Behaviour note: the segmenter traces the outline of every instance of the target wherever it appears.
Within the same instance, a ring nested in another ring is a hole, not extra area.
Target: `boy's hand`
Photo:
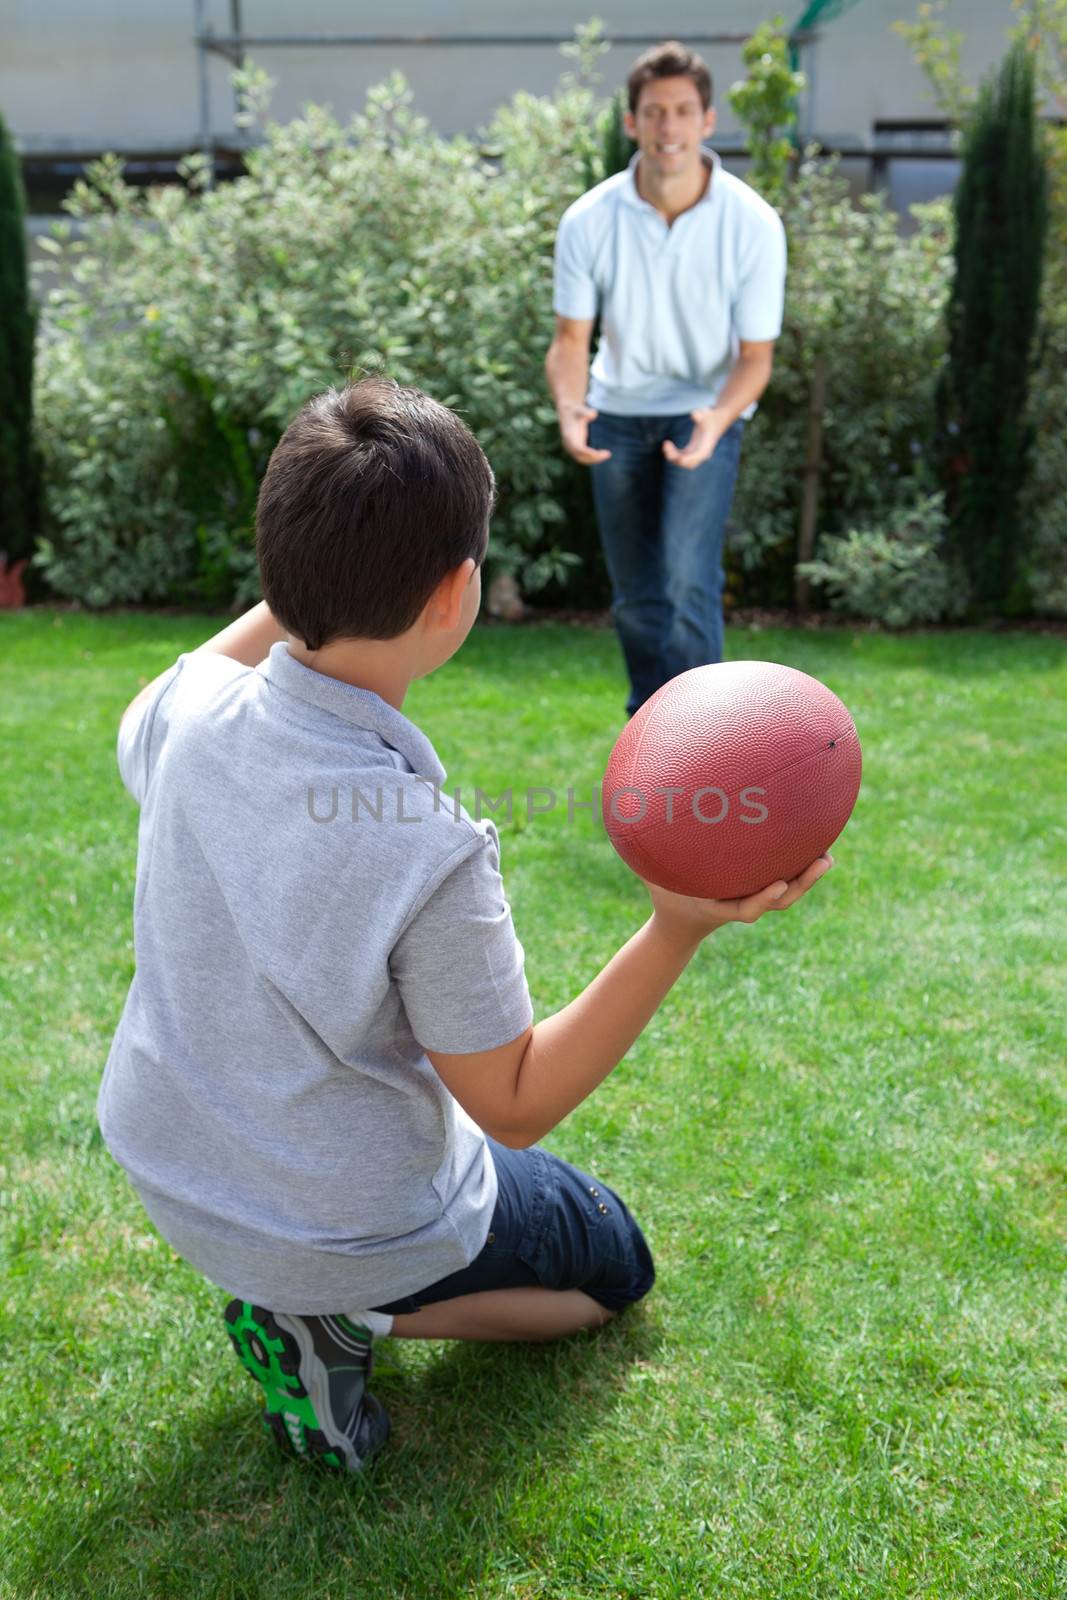
[[[450,1092],[485,1131],[503,1143],[518,1148],[535,1143],[595,1088],[624,1056],[682,972],[706,934],[729,921],[755,922],[767,910],[791,907],[831,866],[831,857],[822,855],[791,883],[778,882],[745,899],[718,901],[680,895],[646,883],[654,905],[653,915],[571,1003],[506,1044],[475,1054],[449,1055],[426,1049],[427,1057]]]
[[[697,942],[720,926],[730,922],[754,923],[767,911],[781,911],[795,904],[834,864],[829,853],[821,856],[792,881],[779,880],[756,894],[735,900],[719,901],[677,894],[644,880],[652,901],[655,922],[672,937]]]

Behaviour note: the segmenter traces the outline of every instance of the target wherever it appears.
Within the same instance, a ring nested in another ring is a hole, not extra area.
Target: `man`
[[[751,187],[724,170],[717,155],[702,145],[716,127],[710,73],[701,58],[675,41],[643,53],[629,74],[626,130],[638,149],[628,169],[593,188],[567,210],[558,229],[555,264],[555,333],[545,364],[567,453],[592,470],[596,515],[613,591],[614,616],[630,679],[629,714],[679,671],[722,659],[722,545],[738,468],[743,430],[771,376],[774,342],[781,330],[786,260],[784,229],[777,214]],[[602,332],[590,375],[588,351],[597,314]]]

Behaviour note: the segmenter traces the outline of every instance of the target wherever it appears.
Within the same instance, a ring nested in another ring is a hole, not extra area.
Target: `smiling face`
[[[715,110],[711,106],[705,110],[698,88],[688,76],[656,78],[642,85],[635,113],[627,113],[624,122],[627,133],[637,144],[644,169],[660,179],[691,178],[699,172],[701,165],[701,144],[715,129]]]

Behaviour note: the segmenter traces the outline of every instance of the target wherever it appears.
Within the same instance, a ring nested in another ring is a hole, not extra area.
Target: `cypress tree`
[[[635,147],[625,131],[623,119],[627,106],[626,90],[618,90],[598,116],[594,125],[592,141],[586,146],[583,159],[585,190],[627,168]]]
[[[964,133],[962,173],[955,198],[955,276],[948,309],[949,359],[940,392],[942,459],[950,517],[949,539],[969,579],[972,605],[979,614],[1012,614],[1027,607],[1022,573],[1026,539],[1019,508],[1031,439],[1026,420],[1026,405],[1039,303],[1047,212],[1047,181],[1042,136],[1036,115],[1032,56],[1018,43],[1004,59],[995,80],[984,83]]]
[[[25,206],[19,161],[4,121],[0,116],[0,570],[17,559],[31,555],[36,527],[38,488],[37,460],[33,442],[32,385],[36,318],[29,296],[24,214]]]
[[[626,133],[623,123],[624,114],[627,109],[627,95],[625,90],[618,90],[612,98],[602,123],[602,140],[604,179],[608,178],[627,168],[636,146]]]

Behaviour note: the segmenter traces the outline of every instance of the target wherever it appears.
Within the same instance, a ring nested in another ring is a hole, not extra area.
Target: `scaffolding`
[[[212,55],[224,58],[236,69],[243,68],[248,52],[290,48],[387,48],[556,47],[573,42],[574,33],[431,33],[275,34],[249,35],[244,32],[242,0],[228,0],[230,24],[228,34],[216,33],[207,17],[207,0],[194,0],[195,16],[194,42],[198,55],[200,145],[208,164],[209,182],[213,176],[218,143],[212,125],[209,60]],[[809,84],[814,81],[813,60],[818,33],[810,29],[796,29],[788,39],[802,70],[807,70]],[[746,32],[671,34],[681,43],[693,46],[742,46],[752,34]],[[663,32],[652,34],[618,33],[605,40],[612,46],[645,47],[661,42]],[[806,140],[814,135],[811,123],[812,98],[810,92],[805,97],[801,119],[801,137]]]

